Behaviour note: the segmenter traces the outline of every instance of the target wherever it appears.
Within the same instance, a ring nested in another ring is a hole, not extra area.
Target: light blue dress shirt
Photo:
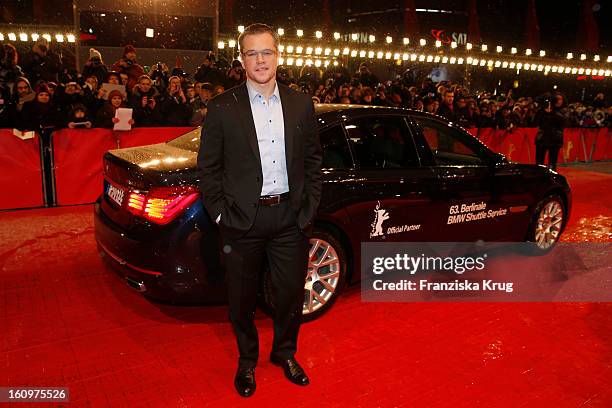
[[[281,194],[289,191],[287,165],[286,166],[284,123],[282,106],[277,83],[271,96],[268,101],[253,87],[248,79],[246,83],[257,136],[263,175],[262,196]]]

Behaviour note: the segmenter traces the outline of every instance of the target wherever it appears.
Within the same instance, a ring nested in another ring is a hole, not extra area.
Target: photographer
[[[93,48],[89,48],[89,57],[88,61],[84,64],[82,72],[82,77],[86,78],[92,76],[96,76],[98,83],[102,83],[104,80],[108,71],[108,67],[103,63],[102,57],[100,52]]]
[[[168,66],[164,63],[158,62],[151,66],[151,68],[148,74],[154,84],[152,85],[158,92],[163,93],[165,92],[168,85],[170,75]]]
[[[114,63],[111,69],[116,72],[123,73],[128,75],[128,82],[126,90],[130,90],[137,84],[139,76],[144,75],[144,71],[142,67],[136,61],[136,50],[134,46],[130,45],[125,45],[124,50],[123,57],[119,60]]]
[[[215,57],[213,53],[210,53],[205,56],[202,64],[198,68],[194,76],[194,79],[199,82],[209,82],[215,85],[223,84],[225,81],[225,76],[215,65]]]
[[[0,47],[0,86],[6,86],[10,92],[16,79],[23,76],[21,69],[17,64],[18,60],[18,54],[14,46],[10,44],[5,44]]]
[[[158,126],[161,120],[158,109],[156,109],[157,105],[156,99],[159,95],[159,93],[153,85],[151,78],[147,75],[142,75],[139,79],[138,84],[133,89],[132,95],[129,101],[129,105],[134,109],[134,120],[141,126]]]
[[[67,117],[67,127],[71,129],[80,128],[86,128],[88,129],[92,127],[92,120],[89,114],[89,112],[85,105],[81,104],[72,105]]]
[[[564,119],[559,109],[555,109],[555,104],[549,99],[545,99],[540,110],[536,115],[535,124],[538,128],[538,132],[535,139],[536,151],[536,164],[544,164],[547,151],[548,153],[549,165],[553,170],[556,169],[558,155],[559,151],[563,145],[563,137]]]
[[[181,86],[181,78],[174,76],[169,79],[168,87],[166,93],[160,95],[157,100],[158,109],[160,114],[163,119],[163,126],[187,126],[191,117],[192,111],[189,105],[186,97]]]
[[[23,71],[32,84],[35,84],[42,80],[48,82],[52,81],[57,83],[59,79],[59,74],[62,69],[62,63],[60,57],[48,48],[48,44],[46,40],[40,40],[32,46],[32,50],[23,56],[21,66]]]
[[[239,85],[246,80],[246,75],[241,63],[237,60],[232,61],[232,66],[229,70],[227,74],[227,78],[224,83],[225,89],[229,89]]]

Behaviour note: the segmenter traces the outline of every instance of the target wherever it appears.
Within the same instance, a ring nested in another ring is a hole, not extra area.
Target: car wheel
[[[305,291],[303,307],[303,320],[308,321],[317,318],[331,308],[344,284],[346,275],[347,260],[344,249],[338,239],[331,233],[325,229],[315,228],[309,241],[310,245],[307,276],[305,283]],[[274,309],[274,300],[272,294],[271,276],[268,267],[266,267],[263,283],[263,297],[264,305],[268,312],[272,313]]]
[[[536,207],[527,237],[527,241],[535,243],[535,251],[540,253],[547,252],[556,244],[559,239],[563,227],[566,221],[565,219],[566,213],[563,201],[558,195],[552,195],[543,199]]]

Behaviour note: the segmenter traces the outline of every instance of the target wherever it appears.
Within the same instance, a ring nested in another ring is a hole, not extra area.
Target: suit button
[[[256,181],[259,182],[260,181],[260,177],[256,177]]]
[[[256,203],[251,203],[252,208],[253,207],[256,207]]]

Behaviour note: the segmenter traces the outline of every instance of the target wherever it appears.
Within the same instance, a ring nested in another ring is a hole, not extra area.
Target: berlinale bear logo
[[[378,201],[375,210],[374,208],[375,216],[373,223],[371,224],[372,230],[370,234],[370,238],[384,235],[383,229],[382,225],[384,221],[388,220],[390,216],[386,210],[380,208],[380,201]]]

